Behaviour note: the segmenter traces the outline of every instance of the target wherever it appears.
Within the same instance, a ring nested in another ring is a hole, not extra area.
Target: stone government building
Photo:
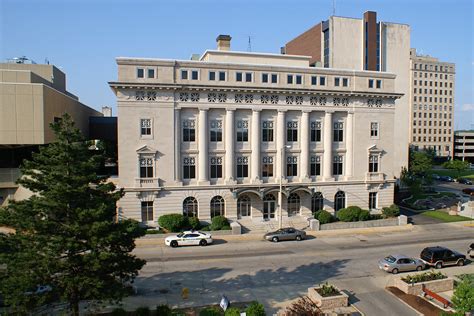
[[[375,211],[393,203],[395,178],[399,176],[400,168],[393,149],[396,129],[395,111],[403,94],[395,89],[396,75],[388,72],[310,67],[310,56],[302,56],[230,51],[230,36],[222,35],[217,38],[218,50],[207,50],[200,58],[189,60],[175,60],[117,57],[118,81],[109,83],[117,97],[118,115],[119,186],[125,188],[125,195],[119,202],[119,214],[155,226],[160,215],[179,212],[205,220],[217,215],[223,215],[233,220],[277,220],[279,181],[283,177],[283,218],[288,219],[306,218],[314,211],[323,208],[333,213],[344,206],[355,205]]]

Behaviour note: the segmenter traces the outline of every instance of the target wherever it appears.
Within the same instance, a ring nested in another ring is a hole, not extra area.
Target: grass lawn
[[[430,217],[441,220],[445,222],[452,222],[465,221],[469,221],[472,219],[471,218],[455,215],[454,216],[442,211],[426,211],[422,213],[422,215]]]
[[[451,192],[438,192],[436,193],[421,193],[413,194],[413,196],[405,201],[405,203],[407,203],[411,205],[416,201],[421,199],[425,199],[429,197],[435,198],[439,198],[445,196],[451,197],[455,196],[455,194]]]
[[[440,170],[438,169],[434,169],[433,168],[432,173],[436,174],[440,176],[450,176],[454,178],[457,178],[458,176],[458,172],[454,170],[444,169]],[[464,178],[468,178],[472,180],[474,180],[474,170],[467,170],[460,173],[460,177]]]

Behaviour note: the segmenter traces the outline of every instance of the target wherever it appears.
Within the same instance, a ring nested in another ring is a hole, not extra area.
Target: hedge
[[[226,230],[230,229],[230,226],[228,221],[226,217],[222,216],[216,216],[212,218],[210,227],[208,228],[212,231],[221,230]]]
[[[165,229],[171,232],[179,232],[189,227],[189,219],[183,215],[181,214],[167,214],[159,217],[158,222],[159,225]]]
[[[218,307],[206,307],[200,311],[199,316],[219,316],[224,315]]]
[[[265,310],[263,304],[256,302],[258,301],[253,301],[246,309],[245,311],[247,316],[266,316]]]
[[[357,206],[349,206],[349,207],[341,209],[337,212],[337,217],[340,221],[347,222],[366,221],[370,219],[370,212],[366,210],[364,210]]]
[[[398,206],[394,204],[393,204],[389,207],[384,207],[382,210],[382,214],[383,214],[385,218],[397,217],[400,215],[400,211]]]
[[[229,307],[225,312],[224,316],[240,316],[241,314],[240,309],[236,307]]]
[[[319,210],[314,213],[314,218],[318,220],[320,223],[321,224],[326,224],[335,221],[335,219],[332,214],[324,210]]]

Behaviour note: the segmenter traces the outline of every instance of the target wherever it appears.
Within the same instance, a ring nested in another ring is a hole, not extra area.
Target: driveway
[[[400,214],[408,217],[409,223],[411,223],[417,225],[425,225],[443,223],[443,221],[441,220],[426,216],[422,215],[422,212],[414,211],[403,207],[399,207],[400,209]]]

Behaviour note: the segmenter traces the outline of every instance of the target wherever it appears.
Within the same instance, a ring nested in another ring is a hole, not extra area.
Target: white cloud
[[[474,104],[463,104],[461,108],[461,111],[474,111]]]

